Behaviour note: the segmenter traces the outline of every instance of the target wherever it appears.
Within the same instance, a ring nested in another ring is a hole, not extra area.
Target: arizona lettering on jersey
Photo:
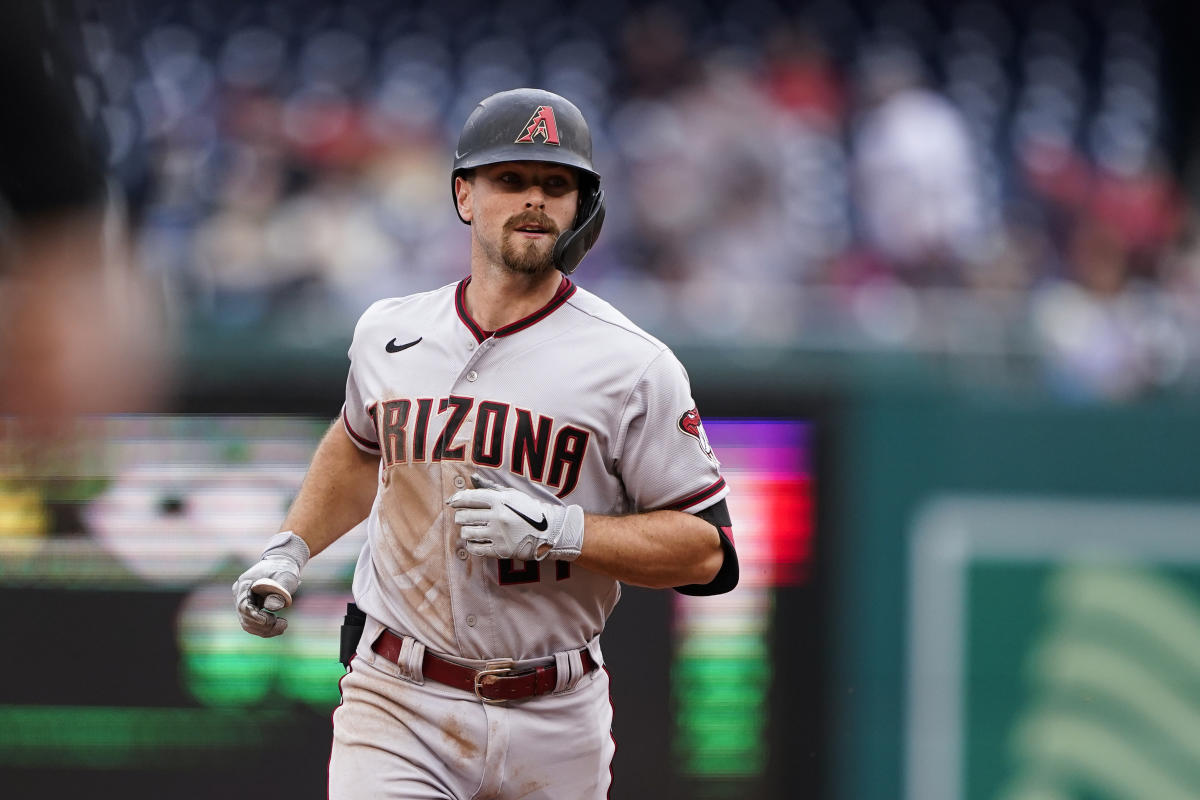
[[[477,401],[473,397],[451,396],[442,398],[394,399],[372,404],[366,409],[374,424],[384,469],[403,463],[463,461],[490,468],[507,468],[512,474],[556,489],[555,496],[564,499],[576,488],[591,433],[571,425],[555,425],[553,418],[497,401]],[[452,445],[470,416],[474,418],[469,444]]]
[[[563,278],[555,297],[532,315],[495,331],[484,331],[469,315],[464,297],[470,279],[430,292],[376,302],[360,317],[351,346],[343,424],[357,447],[380,458],[378,489],[354,581],[355,601],[374,621],[412,636],[436,652],[470,658],[537,658],[595,639],[620,596],[619,582],[576,565],[501,561],[472,556],[463,546],[446,498],[469,485],[474,472],[548,502],[578,504],[588,513],[621,514],[668,508],[695,513],[719,501],[728,493],[701,427],[686,373],[669,349],[604,302]]]

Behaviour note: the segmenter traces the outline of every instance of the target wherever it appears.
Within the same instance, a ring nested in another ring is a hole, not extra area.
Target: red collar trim
[[[567,301],[575,292],[577,287],[564,275],[555,294],[543,307],[523,318],[493,331],[486,331],[473,320],[466,309],[465,296],[467,287],[471,280],[470,276],[459,282],[455,295],[455,308],[460,319],[479,343],[492,336],[501,337],[510,335],[530,327],[548,316]]]

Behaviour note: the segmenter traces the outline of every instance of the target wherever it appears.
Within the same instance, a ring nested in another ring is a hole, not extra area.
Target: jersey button
[[[466,380],[469,382],[474,382],[478,378],[478,374],[475,370],[471,370],[466,376]]]
[[[456,552],[457,557],[461,560],[466,560],[468,556],[468,551],[464,548],[459,548]]]
[[[470,627],[474,627],[476,624],[477,619],[476,619],[475,615],[468,615],[466,618],[467,625]]]
[[[455,476],[453,480],[454,487],[461,489],[465,487],[465,479],[461,476]]]

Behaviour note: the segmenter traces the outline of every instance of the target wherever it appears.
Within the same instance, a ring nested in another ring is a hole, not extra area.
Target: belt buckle
[[[505,698],[487,698],[482,693],[483,687],[481,683],[482,678],[489,675],[500,676],[506,676],[512,673],[515,663],[513,659],[496,659],[487,661],[484,667],[476,672],[474,676],[474,692],[483,703],[498,705],[509,701]]]

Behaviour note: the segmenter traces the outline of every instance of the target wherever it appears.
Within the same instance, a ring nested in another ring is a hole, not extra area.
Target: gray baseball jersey
[[[687,374],[669,349],[609,305],[564,277],[554,298],[536,313],[493,332],[483,331],[467,313],[464,298],[469,279],[430,292],[379,301],[366,310],[355,328],[343,415],[346,431],[360,449],[380,456],[379,485],[354,579],[354,597],[361,609],[391,629],[417,638],[431,650],[470,659],[542,657],[587,643],[600,633],[621,592],[618,582],[572,563],[500,560],[471,556],[462,545],[447,498],[469,484],[472,471],[550,502],[580,505],[587,513],[616,514],[665,509],[697,512],[721,500],[728,492],[692,399]]]

